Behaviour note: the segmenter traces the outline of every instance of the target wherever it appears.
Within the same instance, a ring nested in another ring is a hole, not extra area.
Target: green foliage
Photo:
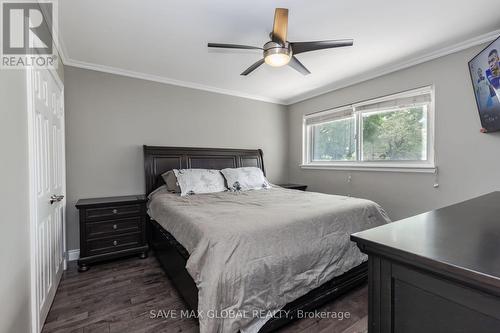
[[[426,112],[425,107],[419,107],[402,110],[367,114],[363,115],[363,159],[368,161],[372,160],[426,160],[425,140],[426,136]],[[356,159],[355,117],[351,117],[313,126],[313,160],[324,160],[347,161]]]
[[[335,160],[339,161],[344,160],[354,160],[356,156],[355,149],[355,123],[354,118],[347,118],[314,126],[314,137],[313,160]]]
[[[411,108],[403,111],[399,111],[379,113],[368,115],[363,118],[363,156],[364,160],[421,160],[426,158],[422,149],[425,125],[425,113],[423,108]]]

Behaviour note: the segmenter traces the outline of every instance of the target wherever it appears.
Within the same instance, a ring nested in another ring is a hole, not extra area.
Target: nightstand
[[[147,258],[148,248],[146,234],[146,223],[147,219],[146,206],[147,198],[143,195],[85,199],[80,200],[76,203],[76,207],[79,211],[80,239],[80,258],[78,261],[79,271],[83,272],[89,270],[89,264],[99,261],[107,260],[135,254],[139,254],[140,258]]]
[[[306,191],[307,187],[307,185],[298,184],[294,184],[288,183],[290,184],[276,184],[279,186],[288,189],[293,189],[297,190]]]

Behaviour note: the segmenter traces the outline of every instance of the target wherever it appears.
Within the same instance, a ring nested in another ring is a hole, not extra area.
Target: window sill
[[[302,164],[299,166],[303,169],[333,170],[350,171],[366,171],[389,172],[397,172],[420,173],[435,173],[438,167],[427,165],[383,165],[378,166],[374,165],[353,165],[345,164],[341,165],[337,164]]]

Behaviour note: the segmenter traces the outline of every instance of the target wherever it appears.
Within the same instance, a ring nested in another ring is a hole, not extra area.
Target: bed
[[[348,238],[351,233],[377,226],[389,221],[383,210],[376,204],[367,200],[290,190],[275,187],[265,190],[203,194],[184,197],[162,190],[163,180],[160,175],[171,169],[192,168],[218,169],[251,166],[260,168],[264,172],[263,154],[261,150],[161,147],[144,146],[144,154],[147,194],[154,192],[148,205],[148,212],[152,217],[148,233],[155,255],[190,309],[200,311],[200,332],[269,332],[297,318],[302,311],[310,311],[365,282],[367,274],[366,258]]]

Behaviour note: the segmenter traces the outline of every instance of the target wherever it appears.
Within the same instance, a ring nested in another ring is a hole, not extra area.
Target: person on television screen
[[[492,90],[493,89],[490,84],[486,79],[481,68],[478,68],[477,72],[476,93],[479,104],[480,111],[482,112],[493,105],[493,101],[492,99],[495,94]]]
[[[490,84],[497,90],[500,88],[500,63],[499,65],[500,60],[498,52],[495,48],[489,52],[488,59],[489,69],[486,70],[486,75]]]
[[[489,69],[486,70],[486,76],[488,80],[490,87],[490,98],[487,103],[487,108],[494,112],[500,112],[500,61],[499,54],[497,49],[492,49],[488,55],[488,61]]]
[[[481,81],[485,80],[485,75],[484,77],[483,72],[481,68],[478,68],[477,72],[478,76],[478,83],[483,82]]]

